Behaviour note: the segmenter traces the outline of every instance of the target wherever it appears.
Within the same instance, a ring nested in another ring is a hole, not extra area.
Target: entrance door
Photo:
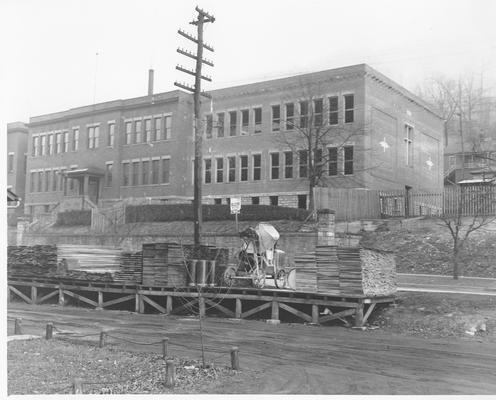
[[[93,177],[89,177],[88,186],[88,194],[89,200],[93,202],[96,206],[98,204],[99,190],[99,178]]]

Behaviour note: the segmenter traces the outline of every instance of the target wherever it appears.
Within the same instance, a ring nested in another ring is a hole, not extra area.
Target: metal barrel
[[[208,268],[209,282],[209,286],[216,286],[216,261],[212,260],[208,261]]]
[[[205,260],[199,260],[196,264],[196,285],[200,286],[204,286],[208,283],[206,281],[207,271],[207,261]]]
[[[188,261],[188,285],[191,286],[195,286],[196,282],[196,268],[198,261],[199,260],[193,259],[192,259]]]

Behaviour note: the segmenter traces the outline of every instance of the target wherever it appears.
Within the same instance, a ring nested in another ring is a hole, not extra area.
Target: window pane
[[[240,180],[243,181],[247,181],[248,179],[248,156],[243,155],[245,156],[240,156],[241,169]]]
[[[236,173],[236,158],[234,157],[228,157],[228,166],[229,170],[228,175],[228,180],[229,182],[233,182],[235,181]]]
[[[164,158],[163,160],[162,158],[162,183],[169,183],[170,177],[170,159],[168,159]]]
[[[159,182],[159,161],[161,160],[152,160],[152,184],[158,184]]]
[[[208,139],[212,138],[213,119],[213,116],[210,114],[209,113],[206,117],[206,138],[208,138]]]
[[[287,104],[286,105],[286,130],[290,130],[294,128],[294,105],[293,103],[289,103]]]
[[[354,121],[354,95],[346,95],[344,96],[345,104],[345,123],[349,123]]]
[[[205,183],[211,183],[211,174],[212,160],[210,159],[206,159],[205,161],[204,159],[205,165]]]
[[[280,107],[279,105],[275,105],[273,106],[272,107],[272,131],[279,131],[280,129]]]
[[[329,157],[328,166],[328,172],[329,176],[336,176],[338,172],[337,170],[338,162],[338,149],[335,147],[333,147],[328,149],[328,159]]]
[[[279,153],[272,153],[270,154],[271,158],[271,179],[279,179]]]
[[[218,113],[217,116],[217,137],[224,137],[224,113]]]
[[[293,176],[293,153],[291,152],[286,152],[284,153],[285,157],[285,178],[292,178]]]
[[[306,178],[308,174],[308,162],[307,151],[305,150],[300,150],[298,155],[299,157],[299,176],[303,178]]]
[[[344,149],[344,173],[345,175],[349,175],[353,174],[353,146],[345,146]]]
[[[253,155],[253,180],[261,180],[261,155],[259,154],[255,155]]]
[[[237,117],[237,112],[235,111],[233,112],[229,112],[230,122],[230,136],[234,136],[236,135]]]
[[[148,143],[149,142],[151,141],[151,121],[150,119],[146,119],[145,122],[145,131],[144,142]]]
[[[221,183],[223,182],[223,158],[217,158],[216,161],[216,182]]]
[[[143,161],[142,164],[142,185],[148,185],[149,183],[149,174],[150,176],[149,167],[149,161]]]
[[[262,108],[254,108],[254,120],[255,124],[254,133],[259,133],[261,132],[262,116]]]

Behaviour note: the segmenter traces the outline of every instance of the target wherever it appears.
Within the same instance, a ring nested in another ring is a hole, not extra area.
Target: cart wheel
[[[255,272],[252,275],[252,280],[253,286],[259,288],[263,288],[265,284],[265,274],[263,271],[259,271],[257,275],[257,271],[253,271]]]
[[[280,269],[282,270],[278,270],[274,280],[277,288],[282,289],[285,287],[286,281],[286,273],[284,269]]]
[[[223,276],[224,282],[225,282],[227,286],[233,286],[235,280],[236,274],[236,270],[232,267],[228,267],[225,271]]]

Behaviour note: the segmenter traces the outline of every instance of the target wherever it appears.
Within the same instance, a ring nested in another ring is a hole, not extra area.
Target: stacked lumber
[[[137,252],[122,252],[120,262],[120,268],[114,275],[114,281],[121,282],[129,282],[136,283],[140,284],[142,279],[142,252],[141,251]]]
[[[317,290],[320,293],[325,293],[339,295],[340,293],[340,278],[339,274],[340,272],[337,253],[337,247],[329,245],[318,245],[316,247],[315,258],[316,256]]]
[[[142,284],[152,286],[167,286],[168,283],[167,278],[167,267],[168,243],[155,243],[151,244],[142,244],[142,261],[143,265],[142,272]]]
[[[187,278],[188,274],[187,267],[187,260],[188,260],[185,256],[185,251],[180,244],[171,243],[168,245],[167,266],[167,286],[176,287],[183,287],[187,285]]]
[[[73,279],[89,281],[96,282],[113,282],[113,274],[108,272],[94,272],[83,270],[68,270],[62,275],[57,273],[57,277],[62,277],[65,279]]]
[[[362,280],[362,267],[360,255],[360,248],[356,247],[337,247],[337,253],[339,265],[339,284],[340,292],[352,295],[363,295]]]
[[[397,289],[397,279],[394,253],[375,249],[361,248],[360,253],[362,264],[362,281],[363,293],[367,296],[387,296],[395,293]]]
[[[57,272],[57,246],[49,245],[36,245],[34,246],[8,246],[7,263],[7,270],[9,275],[30,276],[37,276],[41,277],[46,276],[54,276]]]
[[[93,273],[114,273],[119,270],[121,250],[117,248],[91,245],[72,245],[65,244],[61,245],[58,245],[58,262],[65,262],[69,271],[74,270],[78,270]]]
[[[316,258],[315,253],[311,252],[312,253],[302,253],[294,256],[294,260],[296,271],[296,290],[300,291],[317,292],[317,273]]]

